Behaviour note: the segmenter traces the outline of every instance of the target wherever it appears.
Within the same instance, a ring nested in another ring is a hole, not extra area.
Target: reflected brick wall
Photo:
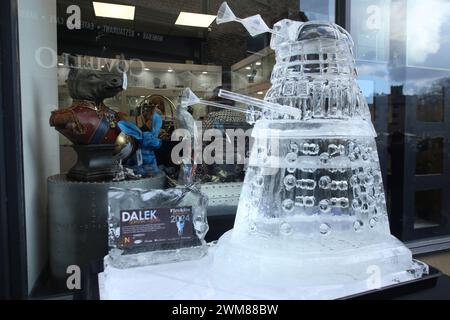
[[[249,37],[245,29],[239,23],[231,23],[219,26],[214,22],[209,29],[173,25],[180,11],[211,14],[215,16],[223,0],[112,0],[108,2],[136,5],[136,15],[134,21],[107,19],[97,19],[94,14],[91,0],[58,0],[58,17],[66,17],[65,9],[70,5],[76,4],[81,7],[83,21],[92,22],[96,25],[110,24],[115,27],[126,28],[137,32],[146,32],[166,36],[165,42],[169,45],[139,40],[139,37],[125,39],[118,36],[98,34],[88,41],[84,34],[90,31],[86,30],[76,37],[76,32],[67,32],[62,24],[60,27],[59,48],[70,52],[82,51],[84,46],[88,50],[87,55],[112,55],[124,51],[126,46],[131,55],[148,59],[154,50],[156,61],[161,61],[161,51],[167,51],[167,56],[168,61],[191,59],[197,63],[221,65],[225,67],[231,66],[249,55],[247,51]],[[299,0],[288,0],[284,1],[272,0],[229,0],[228,3],[237,16],[244,17],[260,14],[269,26],[284,18],[301,19],[299,11]],[[176,42],[170,41],[178,38],[181,46],[177,49]],[[192,57],[187,57],[185,53],[192,51]],[[188,38],[192,39],[191,44],[185,42]]]

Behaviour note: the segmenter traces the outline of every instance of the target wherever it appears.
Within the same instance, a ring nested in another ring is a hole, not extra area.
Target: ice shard
[[[256,36],[267,32],[271,33],[275,33],[275,31],[269,28],[260,15],[256,15],[241,19],[242,18],[237,18],[231,9],[225,1],[219,9],[218,14],[216,20],[217,24],[221,24],[234,21],[240,23],[244,26],[251,36]]]

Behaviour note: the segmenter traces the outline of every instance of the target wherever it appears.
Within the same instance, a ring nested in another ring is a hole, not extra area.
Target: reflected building
[[[376,129],[379,135],[377,141],[380,152],[381,163],[385,178],[391,227],[394,234],[406,240],[444,235],[449,233],[448,216],[450,201],[448,196],[450,176],[450,159],[445,156],[450,151],[447,139],[450,128],[449,100],[450,94],[449,78],[443,78],[434,82],[430,88],[413,95],[406,94],[404,85],[391,86],[391,93],[387,95],[375,95],[371,112]]]

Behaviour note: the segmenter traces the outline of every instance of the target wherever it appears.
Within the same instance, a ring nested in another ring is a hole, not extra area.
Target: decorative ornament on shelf
[[[125,121],[125,115],[115,111],[104,104],[104,100],[115,96],[127,88],[128,83],[122,60],[112,65],[106,65],[96,69],[91,66],[81,66],[76,64],[75,57],[68,56],[70,70],[67,81],[70,96],[74,100],[71,107],[52,112],[50,119],[50,125],[73,143],[73,147],[78,155],[78,160],[74,167],[68,172],[68,178],[73,180],[90,182],[95,181],[110,181],[123,174],[120,163],[134,152],[133,141],[122,133],[118,125],[119,121]]]

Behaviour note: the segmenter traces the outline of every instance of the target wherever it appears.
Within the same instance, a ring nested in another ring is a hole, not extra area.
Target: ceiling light
[[[169,73],[173,72],[173,69],[168,69],[168,72],[171,72]]]
[[[248,66],[244,69],[249,70],[251,70],[251,68],[252,67]]]
[[[62,63],[58,63],[58,66],[64,66],[64,64]]]
[[[204,74],[208,74],[208,72],[206,71],[201,72]]]
[[[256,62],[256,66],[261,66],[262,64],[262,62],[258,62],[260,61]]]
[[[176,22],[174,23],[177,25],[190,26],[197,27],[201,27],[205,28],[209,27],[216,17],[215,15],[200,14],[187,12],[180,12],[180,13]]]
[[[134,20],[135,14],[135,6],[122,5],[106,3],[98,2],[93,2],[94,9],[96,17],[102,17],[119,19]]]
[[[247,77],[252,77],[252,75],[251,74],[247,74]]]
[[[145,71],[150,71],[150,69],[148,68],[144,68]]]
[[[265,93],[262,91],[257,92],[258,95],[263,95]]]

